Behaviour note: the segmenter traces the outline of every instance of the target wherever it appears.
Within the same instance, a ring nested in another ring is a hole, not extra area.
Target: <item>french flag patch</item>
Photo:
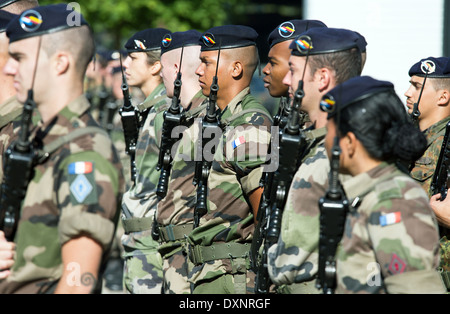
[[[242,144],[246,143],[245,142],[245,140],[244,136],[240,136],[240,137],[232,142],[232,145],[233,149],[234,149]]]
[[[70,164],[69,163],[68,170],[69,174],[84,174],[91,173],[93,170],[93,166],[92,162],[75,162]]]
[[[381,215],[379,219],[380,220],[380,224],[382,227],[398,223],[401,221],[401,212],[393,212],[395,213],[384,214],[386,215]]]

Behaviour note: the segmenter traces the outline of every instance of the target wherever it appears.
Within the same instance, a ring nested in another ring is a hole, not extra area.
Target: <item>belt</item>
[[[206,262],[221,259],[226,259],[245,258],[249,256],[250,250],[250,244],[246,243],[242,244],[238,243],[216,243],[209,246],[203,246],[199,245],[191,246],[189,254],[191,261],[195,264],[202,264]]]
[[[137,218],[123,219],[122,222],[125,233],[128,234],[134,232],[139,232],[152,229],[153,219],[153,217],[144,217],[142,218]]]
[[[190,224],[176,225],[160,226],[159,229],[161,240],[165,242],[174,241],[185,239],[185,238],[193,229],[193,223],[188,223]]]

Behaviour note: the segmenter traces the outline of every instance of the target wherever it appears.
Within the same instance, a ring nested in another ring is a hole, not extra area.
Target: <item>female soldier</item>
[[[353,176],[342,184],[351,207],[347,215],[344,233],[336,254],[336,274],[337,284],[336,293],[444,293],[444,288],[436,270],[439,259],[438,247],[439,236],[435,217],[428,203],[428,197],[416,182],[401,170],[401,163],[410,163],[421,156],[426,146],[426,141],[422,133],[410,123],[406,112],[391,83],[365,76],[353,78],[330,91],[324,98],[321,107],[329,110],[327,126],[328,132],[325,143],[329,156],[336,136],[338,136],[341,151],[340,160],[340,172]]]

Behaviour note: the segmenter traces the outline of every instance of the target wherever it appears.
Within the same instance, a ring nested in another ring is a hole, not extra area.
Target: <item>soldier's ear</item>
[[[243,65],[240,61],[236,61],[232,63],[231,74],[233,78],[240,78],[242,76],[243,72]]]
[[[57,75],[61,75],[67,72],[71,63],[72,59],[67,53],[63,52],[57,52],[52,59],[53,61],[53,66],[55,70]],[[72,65],[75,66],[75,64],[73,61]]]
[[[443,106],[448,106],[450,103],[450,91],[445,89],[444,89],[440,91],[438,102],[438,105]]]

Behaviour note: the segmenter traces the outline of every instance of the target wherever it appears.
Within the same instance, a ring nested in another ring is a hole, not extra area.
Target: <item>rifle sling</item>
[[[109,137],[106,131],[98,127],[87,127],[83,128],[77,129],[70,133],[57,139],[49,144],[43,147],[38,153],[38,161],[41,161],[49,156],[62,146],[74,140],[75,139],[88,134],[95,133],[103,134],[104,136]]]

